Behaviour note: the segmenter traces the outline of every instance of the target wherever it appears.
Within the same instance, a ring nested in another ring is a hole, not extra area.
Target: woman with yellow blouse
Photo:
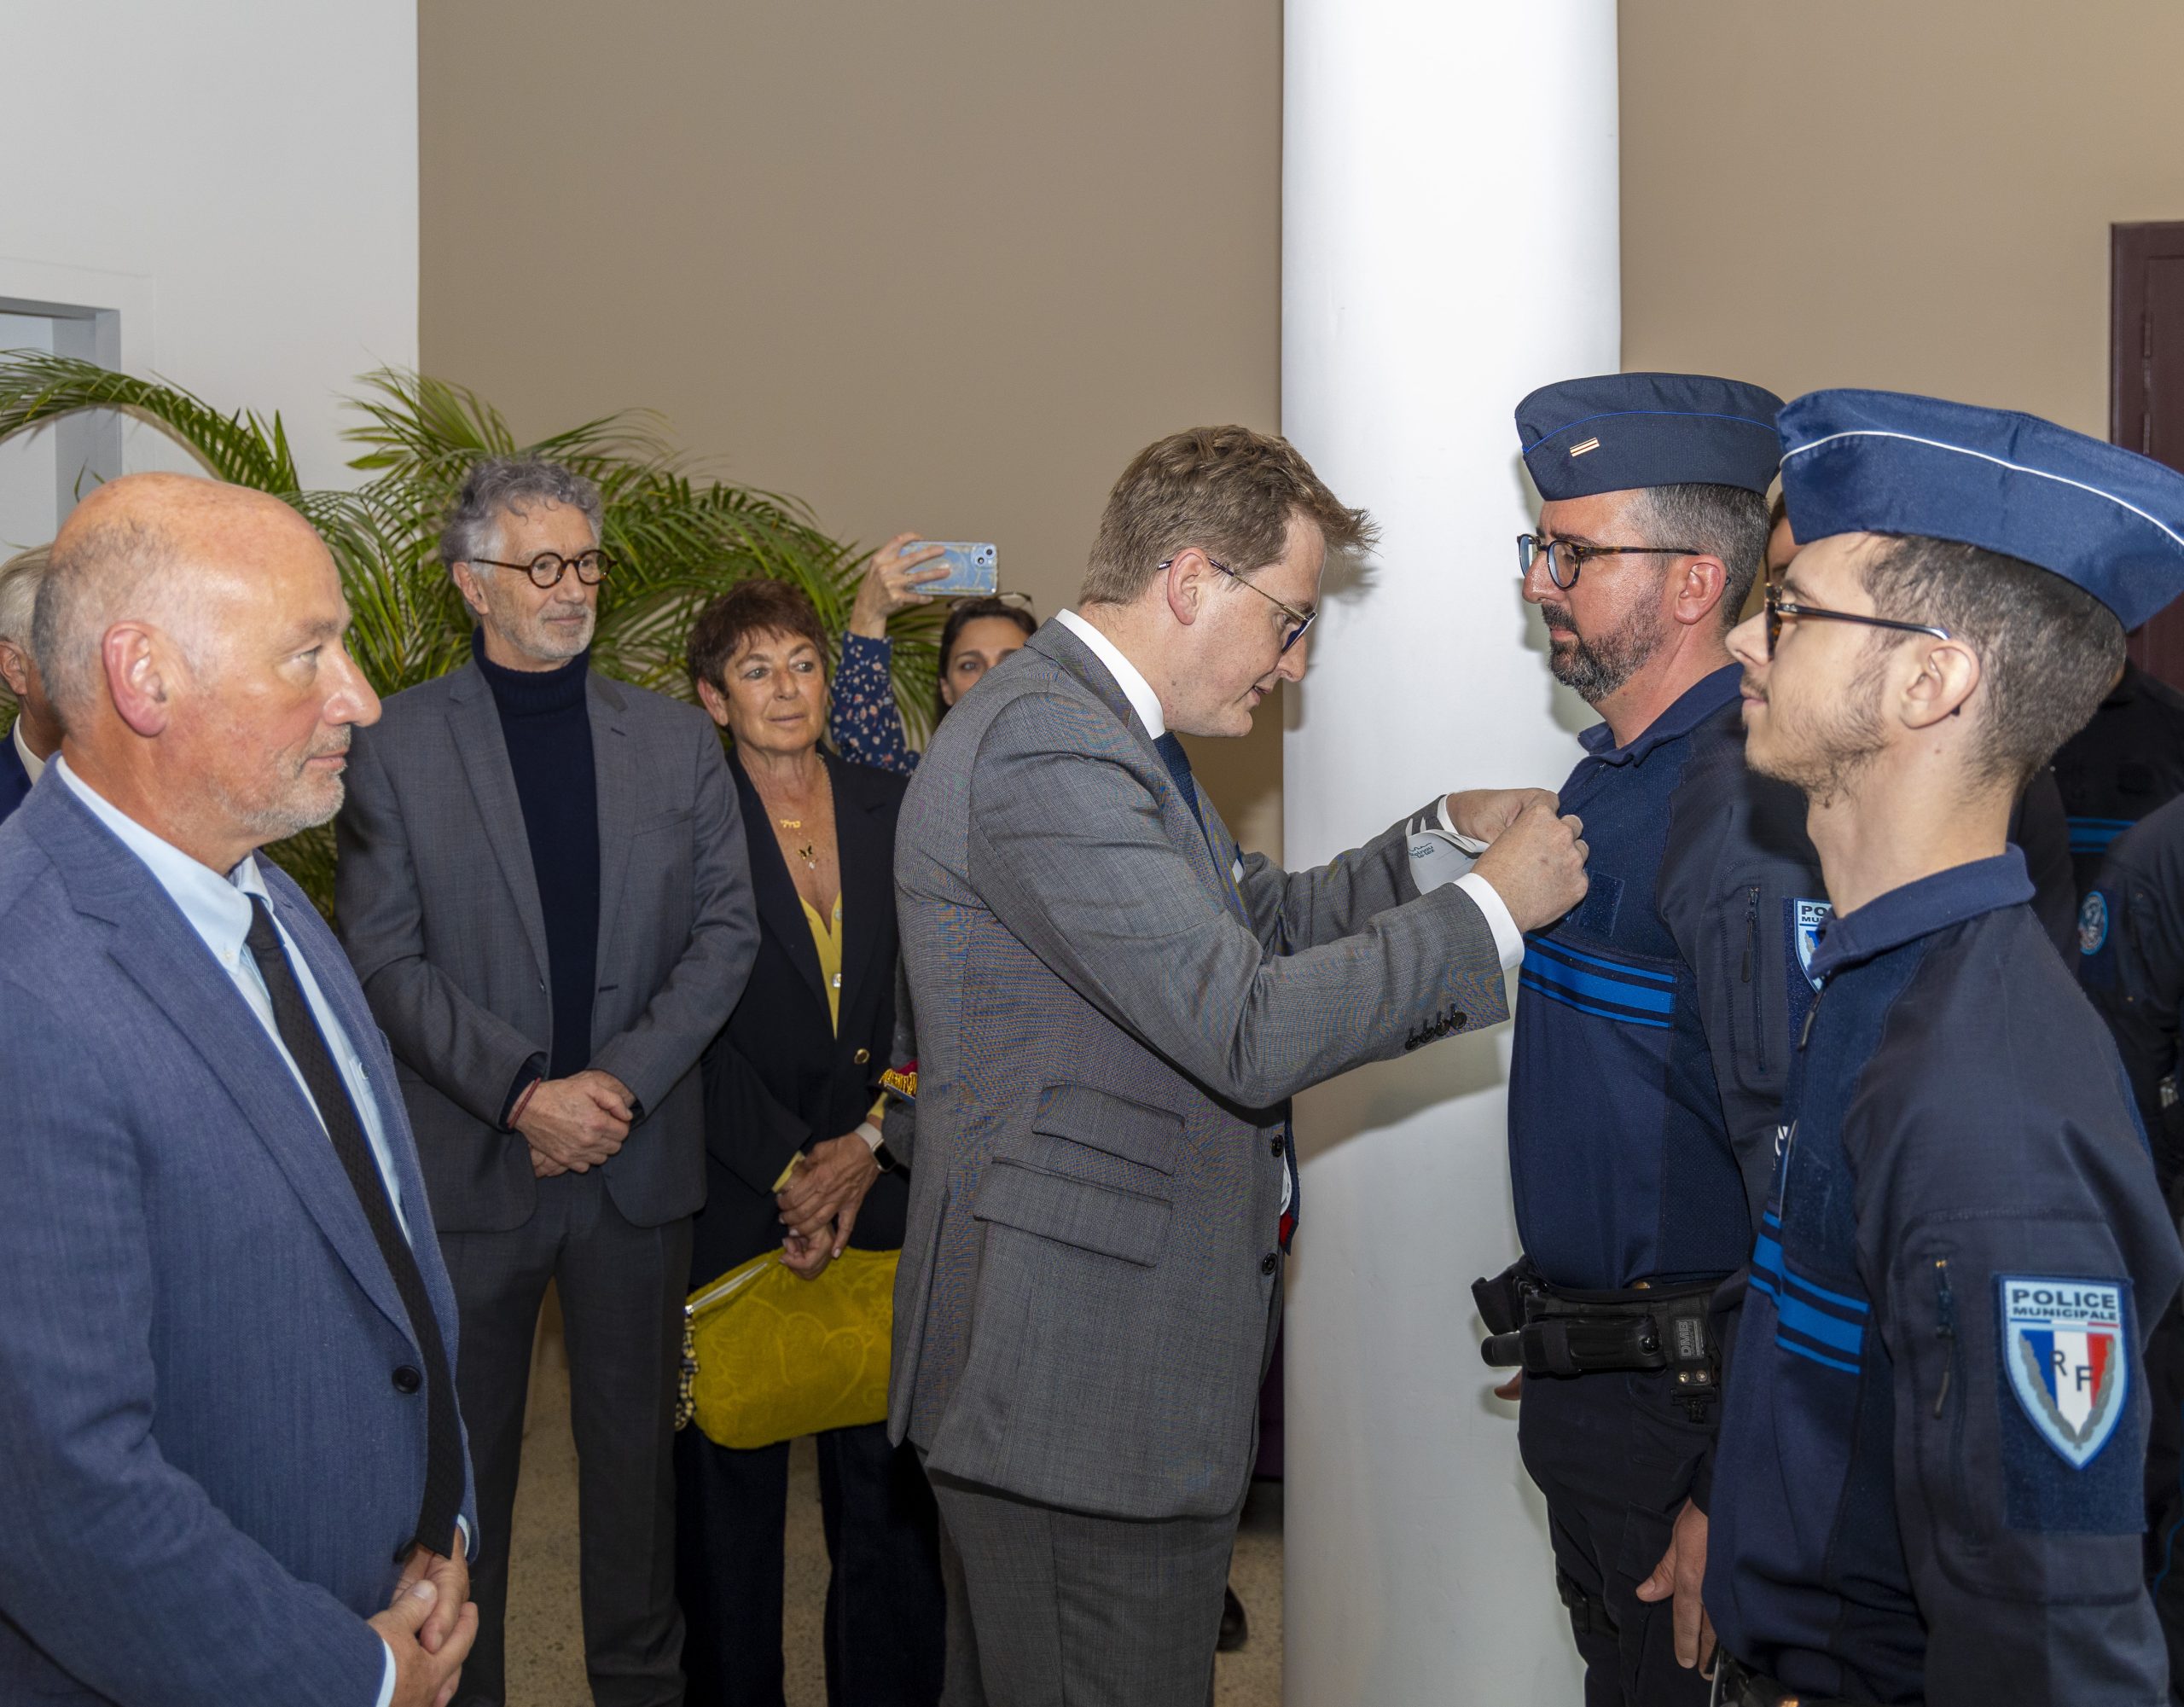
[[[839,760],[820,748],[828,712],[825,632],[810,602],[796,589],[762,578],[741,583],[706,608],[690,634],[688,664],[702,704],[734,740],[730,758],[748,850],[762,943],[741,1004],[704,1059],[709,1196],[694,1228],[693,1291],[772,1247],[795,1272],[815,1280],[841,1248],[899,1250],[908,1200],[904,1177],[887,1165],[873,1112],[893,1031],[897,948],[892,870],[902,777]],[[941,1692],[945,1617],[932,1501],[913,1451],[888,1445],[884,1422],[828,1431],[816,1437],[831,1571],[824,1648],[833,1707],[927,1707]],[[677,1437],[679,1586],[687,1624],[684,1658],[691,1707],[781,1707],[782,1584],[788,1446],[726,1449],[692,1426]]]

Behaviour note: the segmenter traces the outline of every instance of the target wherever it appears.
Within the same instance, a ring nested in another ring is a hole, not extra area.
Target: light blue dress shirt
[[[144,864],[234,983],[290,1071],[315,1115],[317,1107],[300,1071],[280,1036],[269,991],[245,941],[253,920],[252,896],[265,900],[299,985],[332,1054],[365,1133],[404,1238],[410,1236],[383,1121],[366,1067],[335,1013],[328,1003],[305,959],[274,911],[254,855],[248,855],[224,878],[127,816],[79,778],[57,754],[51,764],[63,781],[100,822]],[[389,1707],[398,1680],[397,1662],[389,1647],[376,1707]]]

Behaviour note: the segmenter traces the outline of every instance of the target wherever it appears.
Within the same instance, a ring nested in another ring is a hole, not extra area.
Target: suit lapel
[[[350,1181],[307,1099],[254,1013],[173,903],[137,859],[98,825],[81,803],[69,796],[40,816],[41,839],[63,869],[77,909],[115,926],[108,953],[193,1048],[234,1100],[340,1258],[377,1308],[397,1327],[409,1333],[408,1317]],[[55,796],[67,796],[66,785],[55,784]]]
[[[450,693],[448,716],[456,746],[490,844],[492,847],[542,980],[549,977],[549,955],[535,871],[497,709],[491,690],[473,661],[456,671]]]
[[[1230,874],[1234,858],[1234,846],[1204,790],[1199,790],[1201,820],[1170,778],[1167,768],[1147,729],[1107,665],[1074,634],[1059,622],[1049,620],[1027,642],[1027,648],[1039,652],[1077,680],[1114,713],[1136,736],[1165,791],[1168,811],[1190,827],[1188,835],[1176,833],[1174,839],[1192,847],[1214,885],[1249,922]],[[1226,844],[1226,852],[1216,852],[1215,840]]]
[[[746,835],[756,911],[764,928],[789,958],[825,1013],[828,1001],[823,977],[803,904],[787,871],[769,811],[734,751],[729,757]],[[836,809],[838,840],[844,813],[839,791]]]
[[[599,917],[595,962],[601,979],[606,981],[613,930],[621,911],[621,893],[628,875],[633,829],[643,803],[636,771],[642,758],[625,726],[626,701],[616,683],[594,672],[588,672],[587,709],[592,735],[600,863]]]
[[[892,851],[881,822],[882,804],[866,798],[850,767],[830,758],[828,762],[834,784],[838,854],[844,900],[843,1004],[846,1013],[851,992],[861,990],[893,910]]]

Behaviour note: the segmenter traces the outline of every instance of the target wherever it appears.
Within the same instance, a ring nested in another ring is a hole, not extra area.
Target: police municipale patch
[[[2013,1390],[2024,1412],[2044,1440],[2073,1468],[2083,1468],[2107,1444],[2124,1412],[2129,1385],[2122,1282],[2114,1280],[2002,1275],[1998,1277],[2001,1316],[2001,1353]]]
[[[1820,981],[1813,978],[1810,967],[1821,927],[1831,915],[1831,903],[1825,900],[1798,898],[1791,902],[1793,920],[1793,938],[1801,970],[1815,991],[1821,988]]]
[[[2087,894],[2079,911],[2077,926],[2078,944],[2082,955],[2090,956],[2098,953],[2105,943],[2109,925],[2107,903],[2102,892],[2095,889]]]

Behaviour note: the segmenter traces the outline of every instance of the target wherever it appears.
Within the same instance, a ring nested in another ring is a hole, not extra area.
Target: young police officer
[[[1720,1363],[1708,1295],[1745,1261],[1766,1182],[1792,1027],[1813,995],[1802,963],[1825,897],[1795,789],[1754,777],[1743,763],[1737,680],[1725,641],[1763,564],[1780,399],[1755,386],[1699,375],[1628,374],[1571,380],[1531,393],[1516,412],[1526,463],[1543,501],[1536,532],[1519,541],[1525,597],[1544,613],[1555,674],[1603,715],[1560,798],[1586,825],[1592,886],[1579,909],[1526,944],[1509,1100],[1512,1171],[1525,1262],[1480,1291],[1491,1362],[1522,1366],[1519,1447],[1548,1503],[1559,1582],[1587,1669],[1588,1707],[1705,1701],[1701,1617],[1708,1461],[1719,1414]]]
[[[2123,630],[2184,585],[2184,475],[2032,418],[1885,392],[1820,392],[1783,410],[1784,488],[1802,549],[1760,617],[1737,630],[1751,764],[1803,789],[1834,909],[1811,964],[1823,984],[1792,1058],[1777,1164],[1740,1327],[1714,1483],[1705,1604],[1721,1638],[1723,1700],[1735,1702],[2155,1704],[2165,1693],[2166,1658],[2140,1572],[2146,1415],[2142,1344],[2184,1269],[2111,1042],[2038,931],[2023,860],[2003,839],[2013,795],[2113,680]]]

